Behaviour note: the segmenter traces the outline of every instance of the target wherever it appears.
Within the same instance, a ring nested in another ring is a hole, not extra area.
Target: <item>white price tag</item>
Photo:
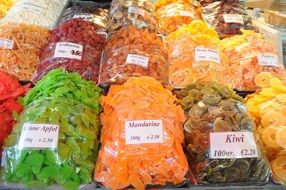
[[[55,51],[54,53],[54,57],[59,58],[68,58],[80,60],[82,59],[83,46],[79,44],[67,42],[58,42],[56,45]]]
[[[87,13],[77,13],[73,15],[73,18],[78,18],[88,21],[92,21],[92,15]]]
[[[126,61],[127,64],[133,64],[141,66],[146,68],[148,67],[149,57],[139,55],[133,54],[128,54]]]
[[[13,49],[14,41],[12,40],[0,38],[0,48],[7,49]]]
[[[25,123],[22,128],[20,139],[18,145],[18,149],[21,150],[25,148],[40,148],[38,149],[49,148],[53,149],[57,148],[58,141],[59,127],[58,125],[48,124],[37,124]]]
[[[163,131],[163,125],[162,120],[136,120],[132,121],[126,121],[125,124],[125,140],[126,144],[137,144],[156,143],[162,143],[164,142]]]
[[[194,17],[193,13],[189,11],[181,11],[180,10],[179,15],[189,17]]]
[[[44,9],[40,6],[29,2],[25,2],[20,5],[22,9],[23,9],[37,13],[39,13]]]
[[[146,15],[145,14],[145,10],[137,7],[131,6],[129,7],[128,8],[128,13],[138,14],[142,16]]]
[[[196,62],[203,61],[207,61],[214,62],[219,64],[220,62],[220,56],[218,51],[217,50],[213,50],[213,49],[197,47],[195,50],[195,60]]]
[[[213,159],[220,159],[239,158],[253,158],[258,157],[258,152],[255,140],[252,132],[220,132],[216,133],[210,133],[210,148],[209,157]]]
[[[271,66],[276,67],[280,66],[278,64],[278,57],[277,55],[269,54],[259,54],[258,56],[257,54],[258,63],[259,65],[264,66]]]
[[[242,15],[236,14],[223,14],[223,16],[225,23],[235,23],[244,24],[244,21]]]

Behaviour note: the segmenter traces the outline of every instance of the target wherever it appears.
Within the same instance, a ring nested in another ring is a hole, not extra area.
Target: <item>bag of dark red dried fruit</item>
[[[87,80],[92,80],[98,83],[98,79],[100,64],[101,54],[105,44],[106,38],[105,33],[98,33],[97,30],[98,29],[97,25],[91,22],[86,21],[82,19],[71,19],[73,20],[68,20],[60,24],[57,28],[53,30],[51,40],[49,44],[41,51],[40,56],[40,62],[37,66],[36,72],[34,74],[33,78],[33,82],[37,82],[50,71],[57,68],[63,68],[70,72],[78,72],[81,76]]]

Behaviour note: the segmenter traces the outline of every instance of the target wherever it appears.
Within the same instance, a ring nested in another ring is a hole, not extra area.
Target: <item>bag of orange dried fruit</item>
[[[243,91],[255,91],[260,88],[254,83],[255,76],[261,72],[269,72],[278,77],[284,81],[286,81],[286,73],[282,63],[279,60],[279,56],[277,48],[269,41],[265,39],[263,35],[249,30],[245,30],[241,29],[242,35],[238,35],[222,40],[222,43],[224,47],[224,52],[229,59],[232,71],[234,75],[232,78],[237,78],[235,86],[236,90]]]
[[[160,187],[168,185],[179,185],[186,182],[189,170],[187,161],[183,151],[182,145],[184,141],[183,128],[183,124],[185,120],[184,112],[177,103],[177,100],[170,90],[166,89],[157,81],[150,77],[130,77],[127,82],[122,85],[112,85],[107,96],[102,97],[101,101],[104,111],[101,116],[102,127],[101,138],[101,147],[95,169],[95,180],[107,188],[116,189],[121,189],[131,187],[138,189],[143,189],[147,187]]]
[[[201,21],[194,21],[189,25],[187,25],[168,35],[166,39],[168,51],[169,61],[169,77],[170,83],[173,87],[177,88],[181,88],[191,83],[204,83],[210,81],[217,81],[224,84],[230,84],[230,77],[226,77],[230,75],[230,71],[227,58],[222,51],[222,46],[217,34],[213,28],[209,28],[207,24]]]
[[[157,0],[154,5],[155,13],[157,20],[159,28],[160,33],[164,35],[166,35],[176,30],[185,24],[189,24],[194,20],[202,20],[202,10],[200,5],[197,1],[193,0]]]
[[[148,76],[152,77],[164,83],[167,83],[168,73],[168,66],[167,51],[163,43],[162,39],[156,35],[156,33],[151,31],[147,29],[139,29],[132,25],[127,27],[123,27],[109,38],[106,45],[103,57],[100,78],[100,82],[102,86],[107,86],[113,84],[121,84],[127,81],[128,77],[133,77]]]
[[[286,185],[286,83],[284,83],[278,78],[274,76],[269,72],[261,72],[255,76],[254,83],[261,89],[255,94],[251,95],[247,97],[247,106],[250,112],[255,119],[257,130],[256,130],[272,168],[273,177],[275,182],[280,183]]]

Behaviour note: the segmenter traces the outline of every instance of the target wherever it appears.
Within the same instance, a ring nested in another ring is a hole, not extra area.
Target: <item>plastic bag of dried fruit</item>
[[[37,66],[36,72],[34,73],[33,80],[35,83],[39,80],[44,76],[50,71],[56,68],[63,68],[70,72],[78,72],[81,76],[87,80],[92,80],[98,82],[101,55],[105,44],[106,36],[102,35],[103,34],[97,32],[97,27],[94,23],[77,18],[77,19],[68,20],[62,23],[58,28],[54,29],[52,34],[51,41],[42,51],[40,57],[40,62]]]
[[[177,29],[185,24],[189,24],[190,23],[194,20],[201,20],[202,18],[201,12],[202,12],[200,5],[197,1],[193,0],[160,0],[155,2],[154,7],[160,33],[165,35],[169,34],[169,33],[177,30]]]
[[[111,87],[107,96],[102,97],[101,101],[104,111],[101,116],[102,125],[101,142],[102,145],[96,165],[95,172],[95,180],[107,188],[116,189],[123,189],[129,187],[133,187],[136,189],[143,189],[146,187],[160,187],[170,185],[179,185],[185,182],[188,178],[188,164],[182,148],[182,144],[184,140],[182,125],[185,119],[183,111],[179,105],[176,104],[177,100],[170,90],[166,89],[157,81],[150,77],[131,77],[127,82],[122,85],[115,85]]]
[[[63,22],[70,19],[81,18],[81,19],[95,23],[98,27],[99,30],[106,31],[107,29],[108,18],[109,12],[108,7],[109,9],[109,4],[107,3],[99,3],[88,1],[77,1],[75,2],[71,2],[71,6],[65,10],[61,19],[61,22]]]
[[[117,33],[113,34],[108,40],[105,49],[102,61],[100,83],[105,86],[107,85],[124,83],[129,77],[134,76],[150,76],[164,83],[167,83],[168,73],[168,67],[167,52],[161,39],[155,33],[151,32],[147,29],[139,29],[134,26],[129,26],[120,29]]]
[[[37,26],[33,25],[21,24],[11,24],[0,25],[0,70],[5,72],[19,80],[30,81],[35,70],[36,66],[39,61],[39,53],[40,49],[44,47],[48,42],[50,38],[50,30]]]
[[[236,79],[235,89],[242,91],[256,91],[259,87],[254,83],[255,76],[261,72],[266,71],[270,72],[284,81],[286,81],[286,72],[283,65],[280,61],[278,51],[276,47],[269,41],[265,39],[263,35],[252,31],[246,30],[241,30],[243,35],[237,35],[223,40],[222,43],[224,47],[224,52],[229,59],[232,69],[234,76],[237,80]]]
[[[8,23],[12,22],[19,23],[32,24],[51,29],[53,29],[57,24],[62,12],[68,4],[69,0],[36,0],[38,1],[30,0],[18,0],[11,8],[9,12],[7,14],[3,19],[3,23]]]
[[[203,10],[204,19],[207,21],[210,26],[214,27],[218,34],[220,38],[223,38],[242,33],[240,31],[241,28],[249,30],[255,29],[252,25],[251,17],[247,14],[246,9],[242,3],[238,0],[224,0],[222,1],[215,2],[204,7]]]
[[[263,72],[255,76],[255,84],[261,88],[261,91],[247,97],[247,102],[246,104],[252,116],[254,117],[257,124],[257,133],[260,138],[262,144],[272,168],[272,171],[275,181],[282,184],[286,184],[286,111],[286,83],[284,83],[278,78],[274,76],[268,72]]]
[[[133,25],[141,29],[142,28],[147,28],[153,31],[157,31],[157,26],[156,21],[153,10],[153,6],[151,2],[148,0],[113,0],[111,4],[110,13],[110,18],[108,24],[108,31],[110,32],[114,32],[124,26]]]
[[[53,186],[52,189],[56,189],[55,185],[59,185],[69,190],[75,190],[80,188],[78,186],[92,182],[92,176],[94,168],[94,164],[98,151],[99,141],[98,136],[100,128],[98,113],[87,106],[77,101],[71,99],[58,97],[51,97],[49,98],[41,98],[34,101],[26,107],[20,116],[11,134],[5,141],[3,155],[3,176],[4,182],[8,185],[11,183],[19,183],[24,185],[28,188],[32,188],[43,189],[49,186]]]
[[[262,153],[254,135],[255,124],[250,117],[242,99],[230,88],[215,82],[209,82],[204,85],[194,84],[189,85],[185,88],[175,93],[180,100],[181,104],[187,115],[187,120],[184,125],[186,148],[186,155],[189,161],[190,167],[195,179],[194,184],[222,185],[241,184],[263,184],[269,182],[270,172],[267,161]]]
[[[168,35],[166,39],[168,51],[168,55],[170,64],[169,69],[169,80],[171,85],[176,88],[181,88],[191,83],[203,83],[209,81],[216,80],[225,84],[231,84],[231,78],[226,76],[230,76],[230,68],[228,64],[228,60],[222,51],[221,43],[216,32],[201,21],[194,21],[189,25],[187,25]]]

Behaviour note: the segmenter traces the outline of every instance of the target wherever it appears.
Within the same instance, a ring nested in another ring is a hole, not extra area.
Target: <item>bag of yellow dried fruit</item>
[[[165,88],[157,81],[153,78],[149,77],[131,77],[122,85],[112,85],[107,96],[102,97],[101,101],[104,111],[101,116],[102,127],[101,140],[101,147],[95,169],[95,180],[107,188],[114,189],[122,189],[130,187],[137,189],[143,189],[146,187],[160,187],[168,185],[179,185],[185,182],[188,177],[188,164],[182,148],[184,140],[183,129],[183,125],[185,118],[183,110],[177,103],[178,101],[171,91]]]
[[[165,35],[169,34],[169,33],[177,30],[177,29],[185,24],[189,24],[194,20],[202,20],[202,10],[199,3],[197,1],[193,0],[157,0],[154,5],[155,13],[159,27],[159,29],[160,33]]]
[[[257,74],[261,72],[266,71],[270,72],[274,75],[285,81],[286,81],[286,74],[285,70],[283,66],[279,61],[278,51],[276,47],[269,41],[265,39],[263,35],[260,34],[253,31],[241,29],[242,35],[238,35],[222,40],[222,43],[224,47],[224,53],[229,57],[231,67],[233,71],[234,75],[232,78],[237,78],[235,88],[240,91],[256,91],[259,87],[255,83],[254,79]]]
[[[187,25],[168,35],[166,39],[168,51],[169,61],[169,77],[170,83],[173,87],[178,88],[184,87],[191,83],[203,83],[214,80],[220,82],[224,84],[230,84],[230,78],[226,76],[230,75],[230,71],[227,57],[223,54],[220,40],[217,34],[213,29],[209,28],[207,24],[198,20],[193,22],[189,25]]]
[[[0,18],[4,17],[10,8],[14,3],[14,0],[1,0],[0,5]]]
[[[268,72],[262,72],[255,76],[254,82],[257,86],[261,88],[261,90],[255,94],[249,96],[247,100],[247,106],[250,112],[254,116],[257,126],[257,132],[271,165],[274,178],[275,181],[282,184],[286,184],[286,83],[284,83],[278,78],[273,76]]]

